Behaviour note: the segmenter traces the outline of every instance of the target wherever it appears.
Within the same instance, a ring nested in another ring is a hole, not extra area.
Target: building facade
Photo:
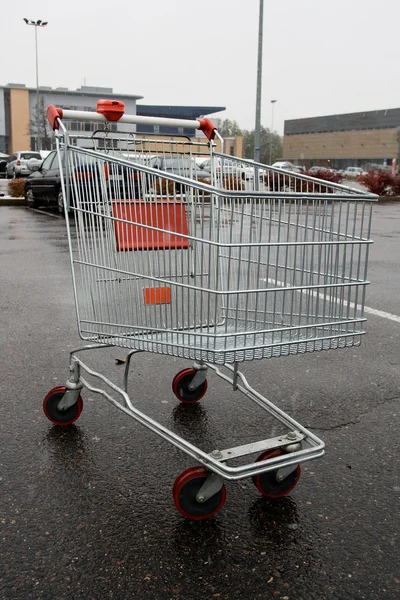
[[[54,142],[46,120],[46,108],[50,104],[66,109],[90,111],[96,111],[96,106],[98,99],[111,99],[124,101],[125,107],[125,113],[133,115],[154,116],[175,118],[194,119],[224,110],[226,107],[198,106],[157,106],[136,104],[143,97],[138,95],[115,94],[112,88],[84,86],[76,90],[61,87],[57,88],[39,87],[39,118],[37,120],[37,95],[36,88],[29,88],[22,84],[10,84],[0,87],[0,151],[10,155],[19,150],[37,150],[37,130],[36,123],[39,119],[39,126],[40,149],[50,149]],[[157,134],[161,136],[183,134],[190,137],[195,137],[195,130],[180,131],[180,128],[139,126],[115,123],[111,123],[110,127],[113,132],[123,131],[141,134]],[[100,125],[95,122],[88,122],[68,121],[66,125],[72,135],[83,135],[90,136]]]
[[[394,158],[398,164],[400,148],[400,108],[392,109],[289,120],[285,121],[283,145],[283,155],[285,159],[307,167],[314,166],[329,166],[340,169],[350,166],[358,166],[365,169],[381,167],[392,164]]]

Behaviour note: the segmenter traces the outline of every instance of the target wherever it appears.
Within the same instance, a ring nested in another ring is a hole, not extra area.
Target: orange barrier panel
[[[144,303],[147,305],[160,304],[171,304],[171,291],[169,287],[155,287],[153,288],[143,288]]]
[[[151,202],[146,202],[142,200],[127,200],[123,201],[113,201],[112,207],[114,217],[121,220],[114,221],[117,251],[143,250],[184,249],[189,248],[189,240],[180,236],[188,234],[188,229],[186,205],[178,201],[158,200]],[[144,225],[155,229],[148,229],[140,225]],[[160,229],[169,230],[166,232],[160,231]]]

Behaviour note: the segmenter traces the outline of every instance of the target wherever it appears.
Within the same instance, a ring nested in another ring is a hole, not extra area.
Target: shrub
[[[226,190],[239,191],[243,190],[244,188],[243,182],[237,177],[233,175],[225,175],[223,178],[223,186]]]
[[[400,196],[400,174],[396,175],[397,176],[392,177],[392,181],[391,188],[392,194],[396,196]]]
[[[167,195],[172,196],[176,193],[180,193],[180,185],[175,183],[174,181],[163,178],[157,178],[151,187],[157,195],[165,196]]]
[[[361,175],[357,180],[362,184],[372,193],[376,194],[380,196],[388,195],[388,193],[393,184],[393,176],[389,172],[385,171],[374,171],[370,170],[367,174]]]
[[[264,175],[264,183],[268,186],[271,191],[293,191],[299,193],[308,193],[314,190],[314,183],[308,179],[301,178],[298,173],[283,174],[275,172],[270,172],[269,175]],[[338,173],[321,169],[314,173],[306,172],[304,175],[314,179],[315,178],[326,181],[328,187],[330,183],[337,184],[342,182],[343,177]],[[327,188],[326,192],[331,191]]]
[[[264,175],[264,183],[269,191],[274,191],[278,191],[277,192],[285,190],[285,186],[288,186],[289,179],[287,175],[282,173],[279,173],[275,171],[270,171]]]
[[[14,179],[9,181],[8,186],[8,190],[11,197],[16,198],[23,197],[24,195],[25,179]]]
[[[335,184],[339,184],[341,183],[343,179],[342,175],[337,172],[326,170],[322,168],[312,173],[307,172],[306,174],[311,177],[313,177],[319,179]]]

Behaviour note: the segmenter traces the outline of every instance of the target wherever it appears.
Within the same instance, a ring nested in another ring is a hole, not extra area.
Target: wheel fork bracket
[[[196,371],[196,373],[193,378],[188,387],[190,392],[195,390],[203,384],[207,377],[207,366],[201,363],[195,363],[194,362],[193,367]]]
[[[209,475],[200,489],[197,494],[196,497],[197,502],[201,503],[205,502],[220,491],[223,485],[223,481],[221,477],[214,473],[210,473]]]
[[[288,465],[290,466],[283,467],[279,469],[276,473],[275,477],[277,482],[281,482],[285,479],[293,472],[297,469],[298,465]]]
[[[70,380],[69,379],[66,383],[67,390],[56,408],[61,411],[65,411],[76,403],[80,394],[81,389],[84,387],[82,383]]]

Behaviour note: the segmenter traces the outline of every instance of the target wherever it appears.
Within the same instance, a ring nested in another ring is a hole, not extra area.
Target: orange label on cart
[[[163,304],[170,304],[171,300],[171,292],[169,287],[150,287],[148,288],[143,288],[144,301],[146,305]]]
[[[188,235],[188,229],[186,205],[178,201],[158,200],[151,202],[140,200],[112,201],[113,216],[117,219],[114,224],[117,251],[143,250],[186,249],[190,246],[188,239],[181,236]]]

